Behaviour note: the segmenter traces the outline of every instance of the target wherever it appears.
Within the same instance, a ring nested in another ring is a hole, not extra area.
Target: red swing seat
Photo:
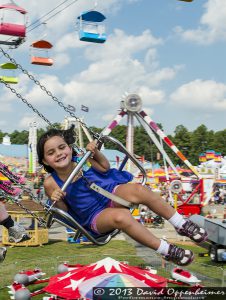
[[[44,56],[40,56],[32,55],[31,58],[31,64],[47,66],[49,66],[53,65],[53,59],[48,56],[48,50],[52,48],[52,44],[47,41],[43,40],[38,40],[40,41],[33,42],[31,45],[32,52],[37,51],[38,51],[39,55],[44,51],[47,54]]]
[[[3,17],[2,20],[0,24],[0,34],[5,35],[21,37],[25,37],[26,33],[26,28],[25,24],[20,24],[14,23],[4,22]],[[16,5],[10,4],[3,4],[5,5],[0,5],[0,10],[7,10],[16,11],[23,15],[24,15],[28,12],[22,8]]]
[[[23,25],[7,23],[1,23],[0,26],[0,34],[13,36],[24,37],[25,37],[26,31],[26,27]]]
[[[49,58],[43,57],[32,56],[31,59],[31,64],[40,65],[50,66],[53,65],[53,59]]]

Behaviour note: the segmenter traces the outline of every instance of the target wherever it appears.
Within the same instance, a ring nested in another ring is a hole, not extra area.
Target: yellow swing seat
[[[18,77],[14,76],[14,72],[17,68],[17,65],[10,62],[8,62],[1,64],[0,67],[1,68],[3,73],[0,77],[0,79],[5,81],[6,83],[13,84],[17,84],[18,82]]]
[[[13,84],[18,84],[18,78],[16,77],[2,76],[0,76],[0,79],[6,82],[6,83]]]

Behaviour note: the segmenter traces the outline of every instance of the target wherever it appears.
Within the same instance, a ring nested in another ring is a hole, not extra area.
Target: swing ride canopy
[[[41,40],[34,42],[30,45],[35,48],[46,49],[50,49],[52,48],[52,44],[49,42],[44,40]]]
[[[6,4],[0,5],[0,9],[10,9],[15,10],[21,13],[22,14],[26,14],[27,12],[26,10],[16,5],[14,5],[10,3],[8,4]]]
[[[109,257],[108,257],[96,262],[85,266],[77,267],[72,270],[51,277],[48,286],[43,289],[44,291],[55,295],[64,299],[79,299],[82,297],[86,297],[86,299],[92,299],[92,292],[93,287],[142,287],[165,287],[167,284],[167,279],[158,275],[150,273],[150,270],[145,270],[138,267],[130,266],[115,260]]]
[[[81,14],[81,15],[76,18],[78,19],[82,19],[83,21],[92,22],[101,22],[107,18],[101,13],[97,11],[87,11],[89,12],[85,12]]]
[[[13,70],[17,69],[17,67],[14,63],[6,62],[8,63],[4,63],[0,65],[1,69],[11,69],[9,70],[15,69]]]

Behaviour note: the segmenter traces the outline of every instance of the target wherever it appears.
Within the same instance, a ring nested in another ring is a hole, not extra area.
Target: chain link
[[[10,200],[14,202],[17,204],[17,205],[25,211],[26,211],[26,213],[30,214],[33,218],[37,219],[40,225],[43,226],[47,227],[47,223],[45,219],[41,217],[37,214],[26,207],[18,200],[14,198]]]
[[[61,107],[72,117],[77,121],[89,131],[91,132],[94,138],[100,138],[100,135],[91,129],[79,118],[55,96],[50,92],[52,91],[47,90],[45,86],[41,84],[38,80],[18,63],[6,52],[0,47],[0,50],[7,59],[8,59],[14,64],[26,75],[48,95],[55,102]],[[26,104],[36,113],[44,120],[50,125],[51,123],[39,112],[25,99],[18,93],[13,89],[7,86],[7,88],[10,88],[16,95],[18,97]],[[5,85],[8,84],[1,80],[1,83],[2,81]]]
[[[52,126],[52,123],[41,113],[35,108],[19,93],[6,82],[0,77],[0,82],[4,84],[7,88],[11,90],[12,94],[13,93],[27,105],[27,106],[33,110],[33,112],[34,112],[39,115],[39,117],[43,119],[47,124],[48,122],[48,125]]]
[[[14,203],[16,204],[25,211],[29,214],[34,218],[38,220],[39,224],[42,226],[47,227],[47,221],[43,218],[41,217],[37,214],[26,207],[16,198],[9,195],[5,192],[2,189],[1,191],[1,198],[5,197],[3,198],[8,202]],[[45,206],[40,203],[42,206],[44,210]]]

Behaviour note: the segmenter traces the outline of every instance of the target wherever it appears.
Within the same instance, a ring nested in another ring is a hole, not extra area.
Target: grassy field
[[[92,263],[109,256],[110,257],[120,261],[126,261],[132,265],[138,265],[143,264],[143,260],[136,256],[136,249],[129,243],[125,241],[114,240],[104,246],[72,244],[65,241],[54,241],[49,242],[48,244],[42,247],[18,247],[8,248],[6,259],[0,266],[0,300],[9,300],[8,288],[3,288],[12,283],[14,277],[19,271],[24,270],[33,269],[37,267],[43,269],[41,270],[47,274],[43,277],[46,277],[57,274],[57,268],[60,263],[67,262],[73,264],[77,263],[84,264]],[[42,299],[41,295],[34,298],[37,299]],[[36,290],[39,286],[35,286]]]
[[[0,266],[0,300],[6,300],[10,299],[7,290],[6,285],[11,284],[15,275],[20,271],[23,270],[33,269],[37,267],[47,274],[43,277],[48,277],[57,273],[57,268],[59,264],[63,262],[86,264],[92,263],[109,256],[120,261],[126,261],[131,265],[145,265],[145,259],[136,255],[136,250],[128,241],[114,240],[104,246],[85,245],[75,244],[71,244],[65,241],[58,241],[54,240],[42,247],[20,247],[8,248],[6,259]],[[189,266],[189,270],[203,274],[207,274],[207,273],[216,279],[221,279],[222,273],[218,271],[226,268],[226,266],[222,264],[218,264],[211,262],[209,257],[199,257],[198,253],[205,252],[203,248],[193,245],[186,245],[186,249],[190,249],[194,252],[196,257],[195,262]],[[169,271],[166,269],[160,269],[157,274],[169,277]],[[34,299],[41,300],[42,296],[36,296]],[[185,248],[185,244],[180,246]],[[36,290],[40,286],[35,286]],[[35,289],[32,286],[30,290]]]

